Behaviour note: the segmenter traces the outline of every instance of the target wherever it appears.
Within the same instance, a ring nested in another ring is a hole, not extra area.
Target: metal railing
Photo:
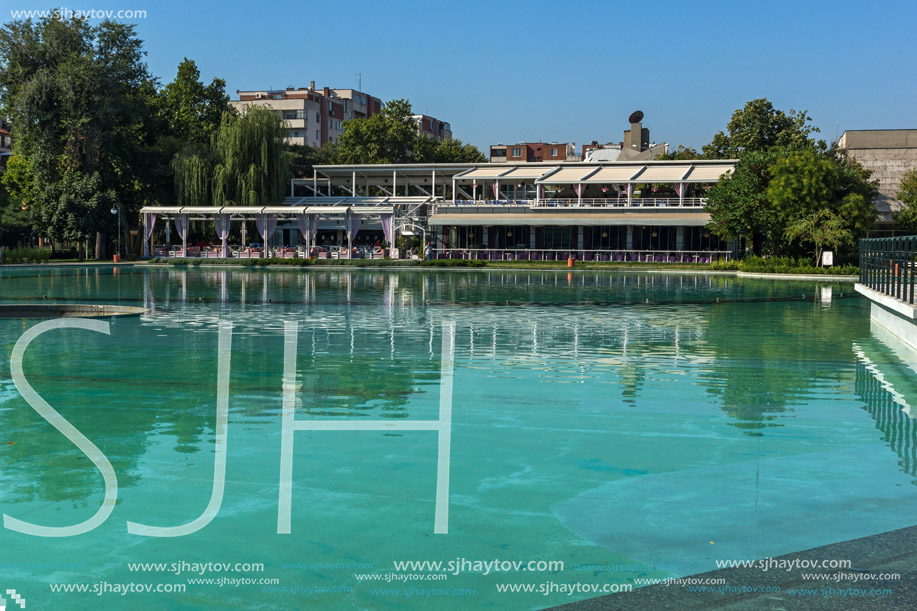
[[[433,257],[439,259],[453,259],[527,261],[565,261],[569,256],[579,261],[673,263],[709,263],[719,260],[729,260],[733,253],[729,251],[642,250],[602,249],[566,249],[474,248],[433,248]]]
[[[911,304],[915,304],[915,261],[917,261],[917,235],[890,238],[860,239],[860,283],[874,290]]]
[[[601,208],[635,208],[658,207],[703,208],[706,204],[706,198],[686,198],[670,197],[668,198],[634,198],[629,201],[624,198],[548,198],[536,200],[532,199],[491,199],[473,200],[457,199],[454,204],[450,202],[437,203],[434,208],[456,206],[489,206],[494,207],[503,206],[548,207]]]

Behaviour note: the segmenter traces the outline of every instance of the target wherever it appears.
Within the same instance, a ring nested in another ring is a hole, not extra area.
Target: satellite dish
[[[637,110],[630,114],[629,119],[629,123],[637,123],[641,122],[644,116],[644,112]]]

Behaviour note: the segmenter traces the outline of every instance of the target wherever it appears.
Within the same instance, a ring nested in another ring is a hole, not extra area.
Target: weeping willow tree
[[[209,148],[189,147],[175,156],[171,164],[174,178],[177,204],[185,206],[198,206],[210,203],[216,206],[246,205],[251,206],[279,203],[285,198],[290,159],[284,140],[285,132],[281,119],[268,109],[252,106],[240,114],[224,112],[220,125],[211,138]]]
[[[284,141],[285,131],[282,121],[276,114],[265,108],[252,106],[240,115],[224,113],[219,130],[213,136],[211,146],[217,162],[214,167],[212,188],[214,205],[220,206],[235,205],[253,206],[277,203],[284,200],[289,169],[289,154]]]
[[[179,206],[200,206],[209,205],[211,198],[211,192],[213,169],[213,160],[209,149],[205,147],[194,146],[183,149],[170,161],[174,179],[176,202]]]

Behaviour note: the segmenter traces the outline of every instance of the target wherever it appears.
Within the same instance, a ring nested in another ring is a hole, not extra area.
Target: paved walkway
[[[597,611],[601,610],[654,611],[706,609],[725,609],[737,611],[851,610],[912,611],[917,608],[917,526],[780,556],[775,560],[852,560],[853,569],[794,569],[790,571],[773,568],[767,571],[756,568],[733,568],[714,571],[692,576],[696,578],[724,578],[727,586],[737,589],[759,586],[778,586],[781,592],[758,593],[752,592],[690,592],[687,586],[659,585],[643,587],[630,592],[599,597],[551,608],[558,611]],[[803,580],[802,573],[862,575],[884,573],[901,573],[900,581],[887,581],[871,579],[834,581],[829,579]],[[867,591],[873,589],[890,589],[892,594],[884,596],[853,595],[852,590]],[[810,590],[806,595],[792,596],[786,592],[791,589]]]

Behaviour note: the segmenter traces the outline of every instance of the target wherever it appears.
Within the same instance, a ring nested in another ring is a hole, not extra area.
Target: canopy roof
[[[370,185],[415,184],[429,187],[434,181],[438,184],[454,179],[459,182],[508,180],[527,181],[548,185],[557,184],[602,183],[617,184],[654,182],[685,183],[715,182],[734,168],[736,160],[661,160],[653,161],[581,162],[497,163],[462,164],[396,164],[318,165],[314,167],[317,179],[330,179],[333,183],[347,187],[351,186],[356,175],[356,186]]]
[[[227,214],[237,217],[254,218],[262,214],[273,214],[292,217],[298,214],[317,214],[323,216],[341,216],[346,214],[347,210],[366,215],[394,214],[394,206],[366,206],[342,205],[340,206],[243,206],[221,207],[216,206],[202,207],[161,207],[157,206],[143,207],[140,212],[144,214],[148,213],[164,216],[172,216],[180,214],[188,214],[192,217],[199,218],[212,218],[220,214]]]
[[[436,214],[430,217],[429,222],[431,226],[497,226],[501,225],[564,226],[618,226],[622,225],[663,226],[706,226],[710,220],[710,214],[703,212],[677,212],[658,214],[644,212],[584,213],[566,213],[548,214],[527,212],[529,213],[504,214],[486,213]]]

